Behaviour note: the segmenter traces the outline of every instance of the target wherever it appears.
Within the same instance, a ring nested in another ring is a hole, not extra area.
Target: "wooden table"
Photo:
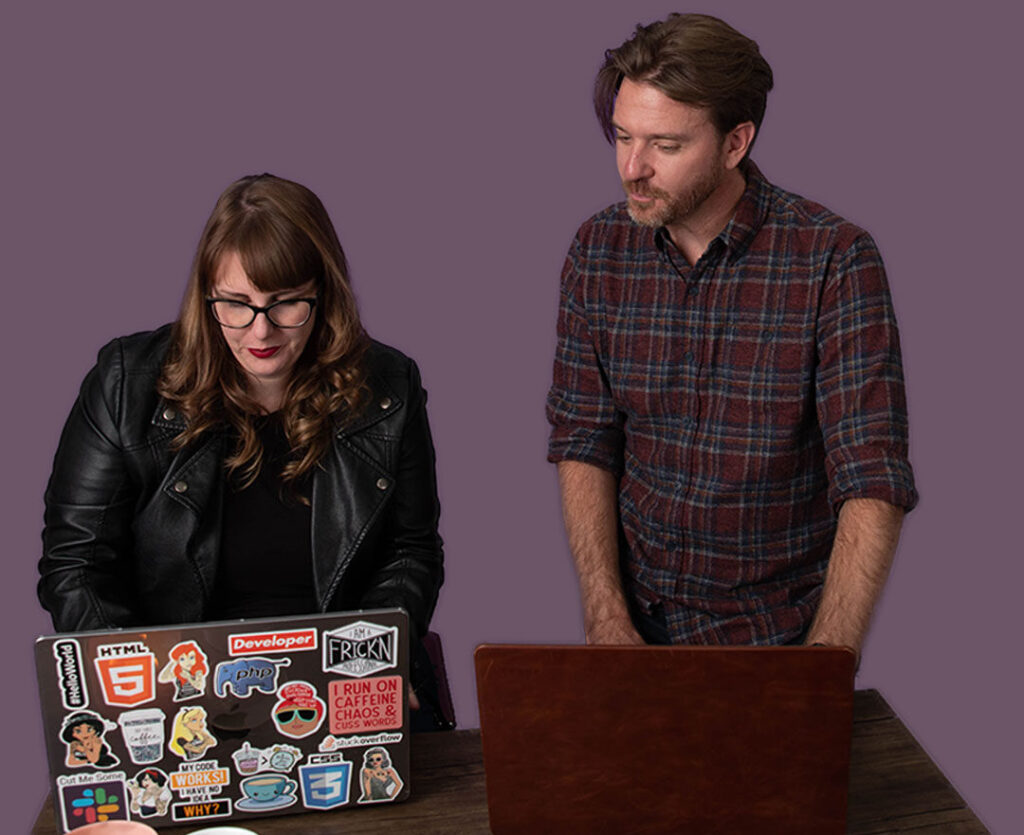
[[[915,833],[931,835],[971,835],[988,832],[876,690],[866,690],[855,693],[847,832],[862,835],[885,833]],[[236,822],[262,835],[302,832],[311,835],[344,832],[348,835],[393,833],[488,833],[485,781],[479,730],[419,735],[412,740],[412,797],[406,802],[393,805]],[[54,835],[53,798],[49,796],[32,831],[33,835]],[[160,832],[185,833],[202,827],[196,823],[183,827],[161,827]]]

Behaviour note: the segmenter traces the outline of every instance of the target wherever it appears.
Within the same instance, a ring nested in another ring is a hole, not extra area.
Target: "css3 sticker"
[[[352,764],[339,753],[327,755],[310,755],[317,760],[299,767],[300,782],[303,805],[308,808],[322,810],[334,808],[348,803],[350,794],[349,786]]]

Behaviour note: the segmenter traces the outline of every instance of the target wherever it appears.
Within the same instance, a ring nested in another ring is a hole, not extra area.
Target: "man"
[[[804,643],[861,647],[872,610],[890,568],[904,512],[917,502],[907,451],[905,402],[897,331],[880,256],[868,234],[816,204],[770,185],[748,157],[764,113],[773,73],[755,43],[714,17],[674,14],[665,21],[638,28],[633,38],[609,53],[595,83],[595,107],[606,136],[612,141],[627,200],[592,217],[579,229],[563,271],[554,380],[546,405],[552,428],[548,459],[558,464],[565,522],[580,581],[587,640],[591,643]]]

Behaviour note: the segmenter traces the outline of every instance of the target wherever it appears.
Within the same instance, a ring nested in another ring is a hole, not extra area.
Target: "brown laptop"
[[[493,833],[790,833],[845,833],[855,658],[851,650],[832,648],[778,647],[765,648],[526,646],[481,645],[476,650],[475,661],[490,822]]]

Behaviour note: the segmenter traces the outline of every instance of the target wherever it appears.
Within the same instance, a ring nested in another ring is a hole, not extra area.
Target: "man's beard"
[[[648,206],[641,205],[627,199],[627,210],[632,220],[641,225],[654,228],[676,224],[690,216],[714,193],[721,183],[724,174],[720,165],[714,164],[705,171],[684,191],[675,194],[649,186],[644,180],[624,181],[623,186],[627,194],[634,193],[655,198],[658,201]]]

